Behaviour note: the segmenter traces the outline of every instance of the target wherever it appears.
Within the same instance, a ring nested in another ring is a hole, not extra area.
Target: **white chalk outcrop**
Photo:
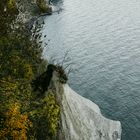
[[[65,139],[66,140],[120,140],[121,138],[121,125],[119,121],[115,121],[108,119],[103,116],[102,115],[99,108],[96,104],[89,100],[79,95],[75,92],[66,84],[67,85],[63,85],[64,90],[64,94],[62,96],[61,120],[62,125],[62,129]]]

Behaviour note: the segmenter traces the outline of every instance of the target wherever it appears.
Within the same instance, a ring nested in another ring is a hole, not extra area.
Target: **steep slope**
[[[62,130],[64,134],[65,139],[68,140],[120,140],[121,138],[121,125],[119,121],[114,121],[103,117],[98,106],[94,103],[87,99],[79,95],[75,92],[66,84],[64,85],[63,86],[64,90],[64,94],[62,96],[62,110],[61,110]]]

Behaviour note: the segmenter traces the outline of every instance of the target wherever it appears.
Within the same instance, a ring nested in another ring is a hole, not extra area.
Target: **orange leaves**
[[[1,96],[0,100],[1,106],[0,110],[0,114],[3,119],[4,120],[0,120],[0,139],[4,139],[23,140],[27,140],[27,132],[30,127],[32,127],[32,123],[30,121],[28,117],[28,112],[25,111],[27,111],[29,107],[30,96],[31,92],[30,84],[28,84],[22,83],[26,81],[15,81],[10,78],[12,77],[8,77],[6,78],[0,79],[0,96]],[[22,112],[26,112],[21,114],[21,110],[22,110]]]
[[[6,121],[5,119],[3,126],[4,124],[4,128],[1,130],[0,131],[0,138],[7,138],[12,137],[12,139],[17,140],[27,140],[27,131],[29,127],[32,127],[32,124],[28,118],[28,115],[26,114],[21,114],[20,109],[20,103],[16,102],[17,103],[11,104],[9,105],[9,109],[5,114]]]

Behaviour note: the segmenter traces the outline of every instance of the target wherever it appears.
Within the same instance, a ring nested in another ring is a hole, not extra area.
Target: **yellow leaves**
[[[48,8],[48,5],[47,5],[45,0],[37,0],[36,2],[38,6],[42,12],[46,12]]]
[[[26,79],[31,80],[33,77],[33,73],[32,66],[30,64],[27,63],[23,66],[24,72],[25,70],[24,74],[24,78],[28,78]]]
[[[8,71],[8,75],[9,73],[12,77],[17,78],[23,78],[29,80],[31,80],[32,79],[34,75],[33,72],[32,63],[30,63],[24,59],[19,55],[22,55],[14,51],[12,53],[11,51],[8,57],[7,62],[5,68],[6,66],[6,70],[4,71]]]
[[[7,5],[8,9],[12,9],[16,8],[16,1],[14,0],[7,0]]]
[[[10,139],[17,140],[27,140],[27,133],[28,129],[33,125],[29,120],[28,113],[32,110],[36,110],[36,107],[30,108],[32,88],[31,90],[30,82],[33,77],[38,71],[38,67],[42,61],[41,56],[42,51],[40,47],[35,40],[31,40],[31,39],[27,31],[21,23],[16,26],[12,24],[16,18],[18,11],[16,4],[16,0],[0,0],[0,8],[1,6],[0,14],[1,12],[0,23],[1,27],[0,28],[1,33],[0,42],[0,57],[1,61],[0,68],[0,104],[0,140],[5,140],[3,139],[12,140]],[[22,28],[19,29],[13,28],[18,26]],[[4,7],[3,5],[4,2]]]
[[[56,137],[58,127],[60,119],[60,107],[56,100],[55,93],[51,90],[49,90],[46,94],[48,95],[44,98],[34,102],[34,104],[32,104],[34,109],[30,112],[30,117],[34,125],[33,130],[36,135],[37,139],[41,138],[44,139],[54,139],[52,138]]]
[[[28,115],[26,114],[21,114],[20,109],[20,105],[21,107],[20,103],[16,102],[17,103],[11,104],[9,106],[9,110],[5,113],[6,121],[5,119],[3,126],[4,124],[4,128],[1,130],[0,131],[0,138],[2,139],[6,138],[11,137],[15,140],[27,140],[27,131],[29,127],[32,127],[32,124],[28,118]]]
[[[4,130],[0,130],[0,138],[4,138],[7,133],[6,129],[2,129]]]
[[[55,135],[57,130],[58,124],[60,117],[60,107],[57,103],[54,95],[52,91],[50,91],[52,90],[48,91],[48,96],[43,100],[45,104],[44,108],[43,108],[44,110],[49,123],[49,130],[51,134]]]
[[[7,77],[2,79],[0,79],[0,91],[2,95],[2,93],[6,95],[4,96],[8,95],[7,96],[14,92],[15,92],[15,91],[17,88],[18,87],[17,82],[10,82],[12,81],[10,76]]]

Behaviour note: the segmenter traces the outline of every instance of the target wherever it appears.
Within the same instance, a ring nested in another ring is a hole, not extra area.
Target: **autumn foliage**
[[[27,140],[27,129],[28,131],[29,127],[32,127],[32,124],[28,118],[28,115],[26,114],[21,114],[20,109],[20,103],[16,103],[18,102],[11,104],[9,105],[9,109],[5,114],[5,121],[3,120],[1,120],[3,124],[3,129],[0,130],[0,137],[1,139],[5,139],[7,138],[11,139],[11,138],[15,140]]]
[[[48,93],[46,97],[36,97],[36,92],[34,92],[31,86],[31,81],[41,73],[44,72],[44,68],[46,68],[44,61],[41,57],[42,50],[40,45],[36,41],[33,37],[32,39],[29,32],[22,23],[17,23],[20,25],[15,25],[16,16],[18,15],[18,10],[16,4],[16,0],[1,0],[0,3],[0,64],[0,140],[45,140],[47,139],[52,140],[56,136],[57,130],[59,124],[60,112],[60,108],[58,103],[56,102],[54,94],[52,91]]]

